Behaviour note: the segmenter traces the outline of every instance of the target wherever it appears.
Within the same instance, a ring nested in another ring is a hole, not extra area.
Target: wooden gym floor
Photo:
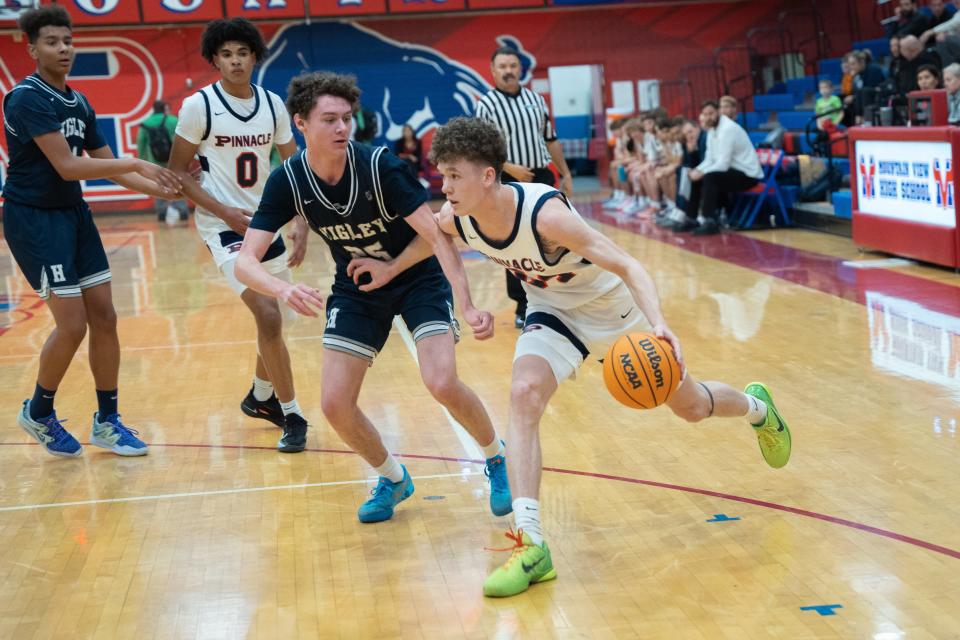
[[[580,208],[647,265],[660,287],[668,320],[683,343],[692,373],[742,386],[756,379],[769,383],[794,435],[793,459],[782,471],[766,467],[747,423],[732,418],[688,425],[663,409],[644,413],[621,408],[606,394],[596,362],[560,390],[543,421],[545,526],[559,577],[508,600],[484,599],[480,588],[485,575],[507,556],[483,550],[509,544],[501,534],[513,520],[490,515],[479,450],[448,419],[423,388],[405,339],[396,331],[370,373],[360,402],[415,478],[416,492],[387,524],[361,525],[354,514],[373,484],[371,469],[347,449],[325,422],[319,408],[322,320],[301,319],[287,331],[300,402],[312,424],[305,454],[276,453],[277,428],[242,416],[238,405],[250,386],[255,353],[252,318],[220,278],[191,226],[168,228],[145,215],[99,219],[112,266],[122,345],[120,412],[152,445],[147,458],[126,460],[89,446],[78,460],[49,457],[17,427],[14,416],[34,385],[38,350],[52,326],[50,317],[1,245],[0,402],[7,424],[0,437],[0,638],[787,638],[960,639],[960,518],[957,423],[960,394],[960,279],[946,269],[872,262],[888,256],[859,253],[849,240],[792,229],[701,238],[679,237],[602,213],[594,203]],[[476,302],[497,313],[497,336],[487,344],[466,338],[458,349],[461,376],[483,397],[500,431],[505,433],[511,356],[516,333],[499,269],[466,253]],[[84,443],[96,402],[83,346],[58,393],[58,414]],[[294,277],[326,288],[333,274],[324,244],[312,236],[307,261]]]

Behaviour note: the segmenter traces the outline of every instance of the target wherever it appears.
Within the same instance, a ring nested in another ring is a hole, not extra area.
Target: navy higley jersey
[[[335,260],[337,284],[352,289],[357,288],[346,274],[347,264],[355,257],[369,257],[387,260],[397,257],[416,236],[416,232],[404,219],[427,201],[429,195],[405,163],[384,148],[349,142],[346,169],[337,185],[326,184],[312,171],[306,159],[306,150],[294,155],[272,172],[268,180],[258,209],[251,223],[251,228],[275,232],[296,215],[303,216],[313,231],[326,241]],[[396,277],[387,287],[403,284],[425,272],[440,269],[435,257],[431,257]]]
[[[83,200],[80,181],[64,181],[33,139],[38,136],[61,130],[73,154],[80,156],[84,151],[102,148],[106,143],[98,128],[94,111],[84,96],[68,86],[65,93],[50,85],[34,74],[17,84],[3,99],[5,133],[10,157],[6,182],[3,187],[3,198],[40,208],[49,209],[75,207]]]

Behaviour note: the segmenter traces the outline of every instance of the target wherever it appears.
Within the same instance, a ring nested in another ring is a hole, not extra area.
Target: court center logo
[[[874,156],[868,156],[861,155],[858,164],[858,170],[861,188],[860,195],[866,198],[871,199],[875,197],[876,189],[875,181],[876,169],[876,162]]]
[[[944,159],[936,158],[933,163],[933,174],[936,190],[936,202],[939,207],[946,209],[954,207],[954,189],[952,165],[952,159]]]

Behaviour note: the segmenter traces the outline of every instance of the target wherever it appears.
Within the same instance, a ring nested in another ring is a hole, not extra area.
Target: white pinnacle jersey
[[[278,96],[256,85],[251,85],[254,91],[254,99],[241,101],[226,94],[218,82],[201,89],[184,101],[176,133],[198,146],[197,152],[202,170],[201,186],[215,199],[226,205],[237,207],[253,212],[257,210],[264,187],[271,170],[270,155],[274,144],[286,144],[292,137],[288,117]],[[198,207],[197,211],[209,215],[213,215]],[[240,104],[248,105],[245,114]],[[199,137],[191,134],[195,132],[203,132]]]
[[[501,243],[484,237],[470,216],[458,216],[454,218],[459,235],[469,246],[486,255],[496,263],[509,270],[521,280],[531,306],[539,304],[559,309],[572,309],[593,301],[617,287],[622,281],[620,277],[603,269],[564,248],[545,254],[540,236],[536,230],[537,215],[544,203],[553,198],[559,198],[576,217],[580,215],[559,191],[547,185],[530,183],[506,183],[515,190],[516,214],[514,227],[510,236]]]

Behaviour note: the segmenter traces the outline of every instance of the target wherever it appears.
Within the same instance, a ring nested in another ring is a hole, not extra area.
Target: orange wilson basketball
[[[650,409],[665,403],[679,386],[681,379],[681,369],[670,344],[649,333],[632,333],[620,337],[609,349],[603,363],[603,375],[607,389],[616,400],[628,407],[639,409]]]

